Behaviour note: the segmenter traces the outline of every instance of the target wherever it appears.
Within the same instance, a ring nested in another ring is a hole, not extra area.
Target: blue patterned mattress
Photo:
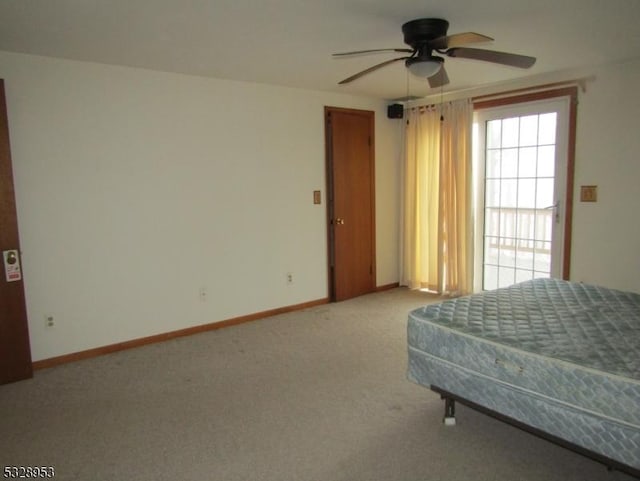
[[[408,322],[409,379],[423,386],[433,386],[634,469],[640,469],[640,295],[594,286],[553,279],[536,279],[505,288],[450,300],[411,311]]]

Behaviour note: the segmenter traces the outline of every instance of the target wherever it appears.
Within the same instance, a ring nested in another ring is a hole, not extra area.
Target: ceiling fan
[[[333,54],[335,58],[363,54],[389,52],[401,52],[409,55],[388,60],[361,71],[339,82],[339,84],[346,84],[387,65],[403,60],[410,72],[420,77],[428,79],[430,87],[439,87],[449,83],[449,79],[444,68],[444,58],[433,53],[435,52],[448,57],[473,59],[522,68],[530,68],[535,62],[537,58],[516,54],[482,49],[462,47],[467,44],[493,41],[491,37],[472,32],[447,35],[449,22],[443,19],[435,18],[424,18],[410,21],[402,25],[402,31],[404,35],[404,42],[412,48],[394,48],[353,51]]]

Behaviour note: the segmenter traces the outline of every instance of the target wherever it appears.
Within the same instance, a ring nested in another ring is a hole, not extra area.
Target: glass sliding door
[[[504,287],[533,278],[544,277],[561,277],[563,244],[564,208],[567,162],[568,102],[565,98],[484,110],[476,113],[476,164],[479,172],[477,209],[480,229],[476,237],[476,290],[487,290]]]

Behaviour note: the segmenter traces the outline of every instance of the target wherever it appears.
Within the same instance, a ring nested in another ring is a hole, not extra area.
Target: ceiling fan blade
[[[536,58],[528,56],[490,50],[467,48],[461,47],[463,48],[453,48],[444,53],[450,57],[454,57],[472,59],[490,62],[521,68],[529,68],[536,62]]]
[[[356,74],[349,77],[339,82],[339,84],[345,84],[357,79],[369,73],[379,69],[385,66],[400,60],[405,60],[410,57],[402,57],[398,58],[392,59],[375,65]]]
[[[443,65],[437,73],[427,79],[429,84],[431,88],[435,88],[443,86],[449,84],[449,79],[446,71]]]
[[[473,32],[462,33],[439,37],[429,41],[428,46],[431,48],[436,50],[456,47],[473,43],[477,43],[493,41],[493,38]]]
[[[389,48],[387,49],[374,49],[355,51],[336,53],[332,54],[333,57],[339,57],[357,55],[371,53],[394,52],[413,53],[413,49],[397,48]]]

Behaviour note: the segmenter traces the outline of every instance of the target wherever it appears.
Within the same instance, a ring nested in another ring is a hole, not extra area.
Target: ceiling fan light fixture
[[[414,75],[428,81],[430,87],[441,87],[449,83],[449,78],[443,64],[446,57],[477,60],[520,68],[530,68],[536,61],[535,57],[484,49],[464,47],[469,44],[492,41],[491,37],[473,32],[467,32],[448,35],[449,22],[440,18],[421,18],[404,23],[402,27],[404,42],[411,48],[389,48],[354,51],[333,54],[334,57],[339,57],[380,52],[396,52],[410,54],[405,56],[390,59],[363,70],[339,82],[339,84],[349,83],[361,77],[384,67],[400,61],[404,61],[406,68]],[[434,51],[442,56],[433,55]]]
[[[410,58],[406,60],[406,65],[410,72],[414,75],[421,78],[429,78],[437,74],[440,70],[445,60],[436,56],[431,56],[424,58]]]

